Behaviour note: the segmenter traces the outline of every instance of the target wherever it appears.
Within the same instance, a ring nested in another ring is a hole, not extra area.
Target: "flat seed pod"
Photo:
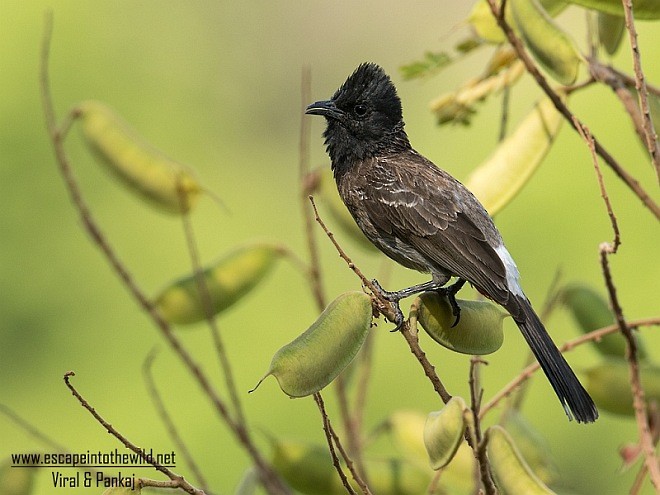
[[[465,413],[467,407],[464,400],[461,397],[455,396],[439,411],[430,413],[427,417],[423,433],[424,443],[426,448],[432,469],[438,470],[450,463],[464,439],[464,434],[466,426]]]
[[[535,58],[548,72],[553,78],[562,84],[568,85],[573,83],[577,79],[578,71],[583,59],[578,51],[572,38],[558,26],[537,0],[510,0],[512,17],[519,32]]]
[[[333,467],[331,458],[327,448],[298,441],[288,440],[272,440],[274,449],[272,463],[275,469],[293,489],[306,495],[335,495],[346,494],[345,490],[338,489],[335,479],[337,475]]]
[[[273,466],[292,488],[298,492],[307,495],[340,495],[345,494],[346,490],[333,467],[331,458],[327,448],[298,441],[284,440],[274,440],[274,447]],[[383,495],[417,495],[424,493],[431,479],[430,472],[423,470],[412,464],[400,459],[390,459],[378,460],[366,459],[365,468],[369,475],[369,486],[374,494]],[[348,475],[349,481],[355,490],[360,491],[353,479]]]
[[[603,46],[608,54],[613,55],[619,47],[623,38],[623,34],[625,29],[625,21],[624,17],[610,14],[603,12],[598,12],[598,39],[601,46]]]
[[[277,351],[272,360],[269,370],[254,388],[256,389],[267,376],[274,375],[283,391],[291,397],[303,397],[318,392],[330,383],[348,366],[360,349],[370,329],[372,317],[371,297],[361,291],[343,293],[333,301],[307,330],[293,341]]]
[[[563,119],[549,99],[543,98],[534,108],[510,136],[505,139],[488,159],[475,169],[467,181],[466,185],[482,203],[492,217],[514,198],[531,177],[543,160],[559,131]]]
[[[471,25],[476,34],[483,40],[488,42],[497,44],[505,42],[506,38],[498,25],[486,0],[477,0],[468,16],[467,22]],[[560,13],[567,5],[566,0],[541,0],[540,3],[546,12],[553,17]],[[507,2],[506,9],[507,20],[511,18],[511,11]]]
[[[140,488],[136,490],[124,487],[114,487],[108,488],[101,494],[103,495],[139,495],[141,492]]]
[[[590,332],[614,324],[615,320],[607,302],[600,294],[587,285],[576,283],[563,288],[559,297],[562,302],[570,311],[581,331],[586,334]],[[619,332],[604,337],[598,342],[592,342],[596,349],[605,356],[624,358],[626,350],[626,340]],[[638,356],[641,360],[645,360],[647,355],[640,339],[638,337]]]
[[[212,314],[215,315],[229,308],[249,292],[265,277],[282,253],[276,246],[265,244],[254,244],[240,247],[225,256],[215,263],[203,270],[203,275],[210,295]],[[195,274],[190,274],[172,283],[157,296],[155,302],[157,309],[168,322],[179,324],[187,324],[197,322],[206,319],[206,312],[201,299]]]
[[[416,411],[404,410],[399,410],[391,413],[387,421],[387,425],[391,436],[398,449],[409,458],[422,459],[426,462],[427,454],[423,437],[424,427],[426,420],[426,415]]]
[[[13,468],[9,458],[0,464],[0,495],[31,495],[34,490],[34,483],[38,468],[29,467]]]
[[[343,233],[366,251],[374,253],[379,251],[365,236],[357,225],[355,221],[342,201],[340,197],[330,168],[324,168],[320,174],[320,180],[318,193],[323,204],[334,222]]]
[[[160,210],[165,212],[177,214],[188,212],[196,202],[202,189],[187,167],[171,160],[156,149],[147,144],[117,115],[106,105],[98,101],[91,100],[80,103],[76,108],[76,115],[81,121],[84,140],[107,167],[129,190]]]
[[[599,408],[615,414],[633,416],[634,412],[632,404],[633,400],[630,385],[630,375],[628,363],[620,359],[609,359],[604,362],[585,371],[586,378],[585,387]],[[641,382],[647,402],[655,401],[660,404],[660,367],[640,362],[640,372]]]
[[[501,490],[509,495],[550,495],[554,494],[532,471],[523,458],[509,435],[501,426],[496,425],[489,428],[486,433],[488,443],[487,448],[488,454],[498,486]]]
[[[619,16],[624,16],[623,6],[620,0],[565,0],[569,3],[579,5],[586,8]],[[656,0],[632,0],[633,14],[636,19],[645,20],[653,20],[660,19],[660,3]]]
[[[544,437],[528,422],[524,416],[514,409],[510,409],[506,415],[505,427],[518,448],[522,457],[524,458],[534,473],[538,476],[540,480],[547,484],[556,481],[559,476],[558,469],[550,451],[548,443]]]
[[[474,301],[456,300],[461,309],[459,324],[452,328],[455,318],[448,300],[436,292],[427,292],[420,295],[421,302],[418,312],[418,321],[431,338],[443,346],[460,353],[475,355],[481,355],[493,353],[500,348],[504,340],[503,327],[503,319],[509,315],[492,303],[485,301]]]

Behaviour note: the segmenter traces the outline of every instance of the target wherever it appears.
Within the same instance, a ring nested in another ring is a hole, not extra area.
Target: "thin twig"
[[[656,490],[660,491],[660,466],[658,462],[648,421],[647,408],[644,391],[641,381],[637,351],[637,343],[634,335],[626,323],[616,292],[616,288],[609,268],[608,257],[613,251],[612,246],[604,242],[600,247],[601,264],[606,285],[609,293],[611,306],[615,316],[617,324],[627,343],[626,357],[629,363],[631,387],[633,399],[633,407],[640,437],[640,444],[645,456],[645,462],[648,469],[650,478]]]
[[[473,420],[472,424],[474,439],[473,449],[479,468],[480,479],[486,494],[491,495],[497,495],[497,490],[493,478],[487,454],[486,446],[482,435],[480,417],[480,411],[483,394],[483,390],[480,385],[479,374],[479,364],[489,364],[478,356],[472,356],[470,363],[469,383],[471,400],[471,409]]]
[[[74,396],[80,403],[106,430],[109,433],[119,440],[124,446],[138,455],[157,470],[164,474],[174,483],[173,486],[179,488],[192,495],[205,495],[205,492],[193,486],[182,477],[161,464],[154,460],[152,456],[146,455],[144,449],[139,448],[125,437],[101,416],[82,396],[70,382],[71,377],[76,376],[72,370],[64,374],[64,382]]]
[[[55,152],[56,161],[72,202],[78,213],[85,229],[128,291],[142,309],[146,312],[162,335],[187,368],[221,417],[250,456],[259,471],[261,481],[268,492],[275,494],[289,494],[290,490],[284,485],[279,477],[263,457],[243,428],[233,421],[225,404],[199,365],[183,346],[172,330],[168,322],[164,320],[153,304],[138,286],[129,272],[117,255],[96,223],[82,195],[63,145],[65,134],[57,126],[48,75],[48,67],[52,26],[52,14],[49,10],[46,16],[41,58],[40,84],[47,129]],[[68,124],[63,129],[68,129]]]
[[[153,365],[157,352],[155,347],[147,356],[144,361],[142,369],[144,378],[148,393],[153,403],[157,413],[165,426],[169,436],[176,445],[178,453],[180,453],[204,491],[208,493],[208,484],[200,469],[179,433],[177,428],[169,414],[162,399],[155,382],[152,371]]]
[[[200,260],[195,235],[189,215],[187,213],[182,215],[182,223],[188,251],[200,299],[201,304],[219,362],[232,405],[236,416],[234,422],[246,430],[246,435],[249,435],[243,410],[235,382],[231,365],[218,326],[213,310],[213,305],[209,289]],[[180,182],[177,182],[177,188],[182,205],[186,203],[186,196]]]
[[[305,225],[305,231],[308,250],[310,258],[310,268],[309,273],[312,291],[318,307],[322,310],[326,305],[326,298],[324,293],[320,265],[319,253],[313,226],[314,220],[307,204],[307,198],[313,191],[314,183],[309,181],[310,161],[310,138],[311,120],[305,116],[304,110],[311,100],[311,69],[307,65],[303,67],[301,78],[301,115],[299,145],[299,179],[301,186],[301,204]]]
[[[320,393],[315,393],[313,396],[321,414],[323,423],[323,427],[333,464],[347,492],[351,495],[356,495],[347,478],[342,468],[334,446],[335,444],[333,436],[331,432],[331,425],[324,406],[323,400]]]
[[[504,1],[499,8],[495,0],[487,0],[491,10],[498,24],[530,74],[553,103],[556,108],[575,130],[577,130],[573,114],[568,108],[557,93],[551,87],[525,49],[522,42],[516,35],[504,16]],[[595,137],[594,144],[597,153],[616,174],[653,214],[656,218],[660,220],[660,206],[652,199],[635,178],[628,173],[609,153]]]
[[[533,375],[540,367],[539,362],[535,362],[521,371],[519,375],[517,376],[501,389],[485,406],[481,408],[480,417],[482,418],[492,409],[498,405],[501,400],[507,397],[523,383]],[[597,342],[607,335],[613,334],[619,331],[619,324],[614,324],[593,331],[566,342],[559,348],[560,352],[565,353],[587,342]],[[660,325],[660,317],[654,317],[628,322],[628,327],[632,330],[640,327]]]
[[[596,172],[598,182],[602,198],[605,204],[613,232],[614,237],[611,246],[611,252],[616,253],[621,243],[620,234],[617,220],[612,208],[610,200],[605,187],[603,177],[599,166],[594,144],[594,140],[593,136],[587,127],[576,119],[575,120],[575,125],[580,135],[585,141],[591,153],[594,168]]]
[[[639,99],[643,122],[643,127],[645,138],[645,143],[650,154],[652,163],[655,169],[658,180],[660,183],[660,145],[658,141],[658,137],[651,117],[648,99],[648,91],[644,74],[641,62],[641,54],[639,49],[636,30],[634,21],[632,0],[622,0],[626,28],[629,33],[635,79],[635,85]]]

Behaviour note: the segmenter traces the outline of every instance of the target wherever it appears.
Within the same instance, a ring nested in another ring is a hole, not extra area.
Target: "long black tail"
[[[534,311],[529,301],[525,298],[516,297],[517,301],[523,313],[516,322],[563,406],[570,421],[574,416],[578,423],[594,422],[598,417],[598,412],[594,403],[575,375],[572,370],[559,351],[548,334],[539,318]]]

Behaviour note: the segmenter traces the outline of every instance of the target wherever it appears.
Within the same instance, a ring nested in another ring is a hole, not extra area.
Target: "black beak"
[[[343,112],[337,108],[333,100],[329,100],[325,101],[318,101],[307,106],[305,114],[321,115],[327,118],[332,118],[337,119],[342,116]]]

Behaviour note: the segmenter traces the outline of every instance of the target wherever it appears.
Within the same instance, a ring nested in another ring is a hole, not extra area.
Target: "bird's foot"
[[[380,296],[390,302],[393,308],[395,315],[395,321],[396,327],[390,332],[396,332],[400,330],[403,325],[405,319],[402,311],[399,304],[400,299],[402,298],[399,293],[395,292],[391,292],[384,290],[377,280],[373,278],[372,283],[379,293]]]
[[[449,302],[455,320],[451,327],[452,329],[459,323],[460,319],[461,309],[459,305],[456,300],[455,296],[465,283],[465,279],[458,279],[458,281],[446,288],[442,289],[442,293],[446,296]]]

